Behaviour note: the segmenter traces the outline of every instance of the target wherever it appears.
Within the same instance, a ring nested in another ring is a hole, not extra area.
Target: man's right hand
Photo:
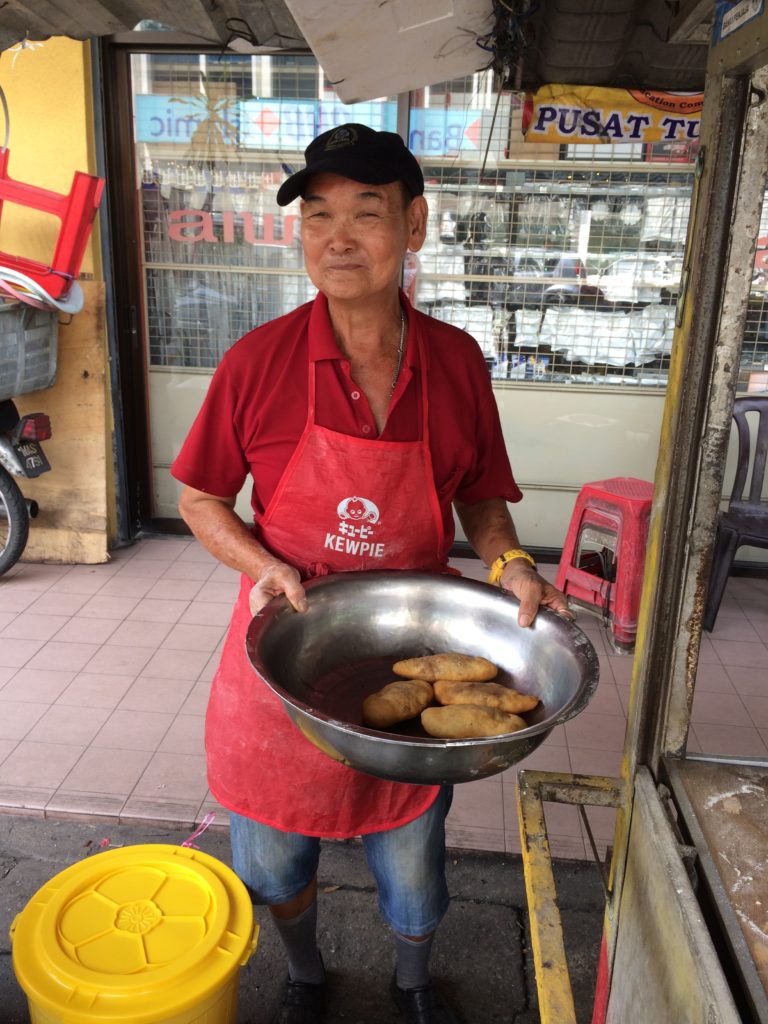
[[[246,575],[256,582],[249,595],[250,612],[255,615],[275,596],[284,594],[297,611],[304,612],[308,606],[299,573],[291,566],[277,559],[257,542],[252,531],[235,512],[236,495],[217,496],[186,486],[182,492],[179,504],[181,515],[195,536],[206,549],[224,564]]]
[[[269,601],[283,593],[297,612],[305,612],[308,607],[306,595],[299,573],[291,566],[283,562],[276,561],[270,562],[256,581],[249,595],[249,607],[252,615],[256,615]]]

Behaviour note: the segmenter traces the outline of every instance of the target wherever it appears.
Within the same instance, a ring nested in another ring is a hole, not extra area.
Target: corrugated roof
[[[505,7],[524,13],[526,39],[522,57],[522,76],[514,84],[526,89],[552,82],[693,91],[703,89],[707,53],[706,32],[714,0],[683,0],[679,3],[651,0],[506,0]],[[151,20],[199,40],[202,49],[207,45],[226,46],[235,41],[242,47],[308,48],[285,0],[8,0],[0,9],[0,48],[5,49],[27,38],[37,40],[62,35],[82,39],[131,31],[142,21]],[[361,15],[356,20],[358,31],[367,1],[379,6],[383,0],[357,0]],[[492,0],[478,0],[478,4],[492,10]],[[288,0],[298,11],[300,0]]]
[[[0,49],[5,49],[25,39],[38,40],[56,36],[84,39],[132,31],[142,22],[151,22],[198,38],[201,45],[227,45],[234,37],[245,37],[255,45],[286,48],[306,45],[287,6],[280,0],[8,0],[0,9]]]
[[[700,4],[688,27],[688,37],[698,41],[670,41],[683,33],[678,9],[694,5],[668,3],[664,0],[546,0],[532,16],[532,39],[524,55],[524,83],[532,87],[546,83],[590,84],[614,87],[698,91],[703,89],[707,54],[708,30],[714,3]]]

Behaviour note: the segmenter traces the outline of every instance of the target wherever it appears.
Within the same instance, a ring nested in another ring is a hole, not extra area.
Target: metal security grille
[[[524,144],[522,130],[523,95],[493,92],[489,72],[438,90],[426,89],[416,96],[411,114],[424,118],[464,110],[466,125],[461,147],[450,161],[423,159],[433,219],[428,245],[418,255],[416,301],[431,314],[470,330],[482,347],[495,380],[656,387],[666,383],[691,195],[693,154],[687,146],[668,152],[639,144],[571,146]]]
[[[300,143],[301,125],[296,121],[277,135],[281,97],[317,96],[318,72],[315,60],[305,57],[212,57],[195,54],[154,54],[133,56],[135,148],[143,246],[146,330],[150,366],[207,370],[215,367],[228,347],[248,330],[297,306],[315,293],[303,272],[295,212],[281,211],[274,201],[275,192],[288,164],[304,147]],[[278,147],[266,145],[272,135],[281,142]],[[264,104],[263,97],[277,97],[277,103]]]
[[[407,258],[403,283],[417,307],[468,330],[479,342],[497,387],[519,382],[581,386],[662,387],[666,384],[690,204],[695,149],[690,143],[567,146],[523,143],[523,94],[495,91],[491,71],[420,90],[408,96],[408,143],[423,164],[430,212],[429,234],[422,251]],[[345,121],[358,121],[379,129],[398,130],[398,103],[394,97],[345,107],[337,99],[312,55],[238,56],[152,53],[133,56],[136,171],[142,221],[146,324],[150,366],[211,370],[229,345],[247,330],[294,308],[316,293],[303,272],[297,209],[277,207],[274,194],[287,173],[303,163],[303,149],[318,132]],[[768,333],[762,313],[768,249],[759,248],[743,354],[744,386],[763,371]],[[764,224],[760,245],[768,246],[768,223]]]
[[[746,320],[737,387],[738,391],[761,393],[768,392],[768,306],[766,302],[766,288],[768,288],[768,204],[764,197],[758,238],[752,277],[752,285]]]

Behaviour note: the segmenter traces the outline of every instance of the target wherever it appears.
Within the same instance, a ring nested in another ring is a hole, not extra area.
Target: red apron
[[[420,348],[422,412],[422,438],[413,442],[384,442],[340,434],[315,423],[315,363],[309,365],[309,410],[304,432],[255,533],[268,549],[297,568],[306,577],[329,572],[410,569],[445,571],[447,556],[442,517],[433,477],[429,447],[425,352]],[[218,801],[231,810],[283,830],[340,839],[397,827],[415,819],[434,802],[438,788],[389,782],[355,771],[323,754],[294,727],[274,693],[257,677],[245,655],[244,637],[251,618],[247,599],[253,582],[244,577],[210,698],[206,718],[206,747],[210,789]]]

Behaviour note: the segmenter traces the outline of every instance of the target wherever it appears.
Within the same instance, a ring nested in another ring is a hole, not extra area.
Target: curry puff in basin
[[[493,775],[522,760],[543,742],[554,727],[576,716],[587,706],[599,683],[598,657],[588,637],[573,623],[543,608],[530,628],[517,625],[518,600],[487,584],[454,576],[396,571],[371,573],[343,573],[310,580],[306,585],[308,612],[298,614],[283,596],[272,601],[251,621],[246,638],[246,651],[256,674],[276,693],[294,724],[319,750],[355,769],[388,780],[422,784],[460,783]],[[425,680],[432,688],[432,696],[414,715],[396,723],[374,727],[364,722],[363,706],[368,698],[403,676],[392,666],[449,651],[490,663],[484,682],[524,697],[513,732],[455,738],[430,735],[422,724],[422,714],[449,711],[450,703],[434,697],[436,681]]]

